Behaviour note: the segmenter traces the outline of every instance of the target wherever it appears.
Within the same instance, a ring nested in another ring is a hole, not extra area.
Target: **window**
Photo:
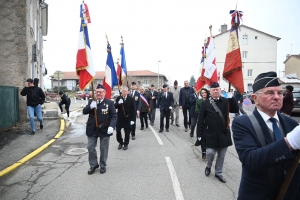
[[[248,35],[243,35],[243,43],[244,45],[248,44]]]
[[[255,39],[259,38],[257,37],[259,36],[255,36]]]
[[[242,58],[246,59],[247,58],[247,54],[248,52],[247,51],[243,51],[242,54]]]
[[[248,69],[247,77],[248,75],[248,77],[252,77],[252,72],[253,70],[252,69]]]
[[[148,84],[148,81],[146,80],[144,80],[144,84]]]

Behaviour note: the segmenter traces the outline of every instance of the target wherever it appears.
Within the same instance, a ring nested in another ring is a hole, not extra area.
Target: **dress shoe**
[[[205,160],[206,158],[206,154],[204,153],[202,153],[202,159]]]
[[[88,171],[88,173],[89,175],[94,173],[95,171],[95,169],[99,168],[99,167],[98,163],[95,167],[91,167]]]
[[[174,120],[171,120],[171,125],[173,125]]]
[[[144,127],[141,127],[140,130],[144,130]]]
[[[216,179],[217,177],[219,181],[223,183],[226,183],[226,181],[222,175],[215,175]]]
[[[121,147],[124,145],[120,144],[119,144],[118,148],[119,150],[123,148]]]
[[[32,135],[35,135],[35,132],[33,131],[30,133],[29,132],[30,137]]]
[[[128,145],[124,145],[123,150],[127,150],[128,149]]]
[[[159,131],[160,133],[163,132],[163,129],[160,129]]]
[[[178,127],[180,127],[180,125],[178,124],[175,125]]]
[[[166,129],[166,132],[169,132],[169,129]]]
[[[43,127],[43,124],[40,124],[40,128],[42,131]]]
[[[205,175],[208,176],[209,176],[211,172],[211,168],[206,167],[205,170]]]
[[[190,137],[193,137],[195,135],[192,133],[190,133]]]
[[[135,136],[132,136],[132,140],[135,140]]]
[[[185,132],[189,131],[188,130],[188,128],[185,128]]]
[[[106,172],[106,168],[105,167],[101,167],[100,170],[100,174],[104,174]]]
[[[150,125],[153,126],[155,124],[152,122],[150,122]]]
[[[147,124],[146,129],[148,129],[148,125]]]

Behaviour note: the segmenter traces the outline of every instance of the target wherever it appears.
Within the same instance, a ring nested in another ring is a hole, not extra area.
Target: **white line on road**
[[[180,186],[176,173],[171,160],[170,157],[165,157],[168,167],[171,177],[171,179],[172,181],[175,194],[176,200],[184,200],[182,192]]]
[[[158,135],[156,131],[150,126],[149,127],[155,136],[159,144],[159,145],[163,145],[163,143],[161,139]]]

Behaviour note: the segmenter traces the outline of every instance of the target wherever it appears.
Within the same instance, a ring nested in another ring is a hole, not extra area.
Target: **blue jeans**
[[[39,120],[41,126],[42,124],[43,126],[42,110],[41,105],[38,105],[34,107],[32,106],[27,106],[28,113],[30,122],[31,129],[34,133],[35,131],[34,115],[34,113],[35,113],[38,120]]]

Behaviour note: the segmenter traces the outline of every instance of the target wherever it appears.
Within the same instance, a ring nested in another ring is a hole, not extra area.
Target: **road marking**
[[[165,157],[167,163],[171,178],[172,181],[175,194],[176,200],[184,200],[182,192],[180,186],[176,173],[171,160],[170,157]]]
[[[157,133],[152,127],[153,126],[149,126],[149,127],[155,136],[159,144],[159,145],[163,145],[163,143],[161,139]]]

